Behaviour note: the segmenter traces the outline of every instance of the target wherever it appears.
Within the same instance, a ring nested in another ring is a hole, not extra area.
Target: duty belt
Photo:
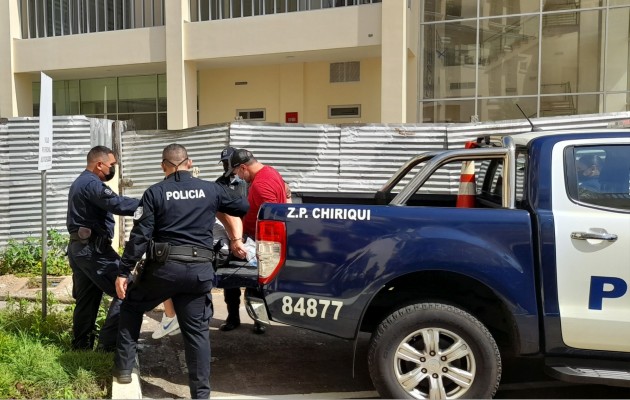
[[[70,233],[70,240],[79,241],[80,241],[86,244],[89,242],[98,242],[102,243],[111,244],[112,240],[104,236],[98,236],[92,235],[85,238],[81,238],[77,232],[72,232],[74,233]]]
[[[168,260],[171,260],[187,262],[210,262],[214,261],[215,253],[212,251],[205,248],[187,245],[183,245],[179,246],[171,246],[169,251]]]

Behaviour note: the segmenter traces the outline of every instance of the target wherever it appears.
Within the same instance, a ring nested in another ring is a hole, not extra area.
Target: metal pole
[[[41,185],[42,197],[42,226],[41,224],[42,238],[42,318],[44,321],[47,317],[47,245],[46,212],[46,170],[43,170],[42,173]]]

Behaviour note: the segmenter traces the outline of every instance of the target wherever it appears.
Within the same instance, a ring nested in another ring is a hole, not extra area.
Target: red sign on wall
[[[298,112],[286,112],[285,121],[287,123],[298,123]]]

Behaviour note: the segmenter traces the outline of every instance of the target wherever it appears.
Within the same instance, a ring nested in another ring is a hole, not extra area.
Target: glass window
[[[541,96],[540,116],[557,116],[583,114],[591,114],[600,112],[600,95],[580,95],[558,94],[557,95],[545,96]]]
[[[155,112],[150,114],[119,114],[117,119],[124,121],[132,120],[132,126],[129,128],[136,130],[153,130],[157,129],[157,118]]]
[[[236,117],[241,120],[247,120],[262,121],[266,120],[266,109],[262,108],[260,109],[242,109],[236,110]]]
[[[535,12],[539,12],[539,1],[525,0],[481,0],[480,11],[481,16],[492,16],[516,14],[522,14]]]
[[[623,91],[630,90],[630,80],[628,76],[630,61],[630,7],[624,8],[611,9],[608,16],[607,57],[605,65],[606,71],[606,90],[615,91]]]
[[[119,112],[124,113],[151,112],[155,112],[157,107],[157,88],[156,75],[148,76],[119,77],[118,81],[119,105]]]
[[[425,26],[425,58],[423,87],[424,91],[423,98],[436,98],[474,96],[475,91],[476,71],[475,65],[476,53],[476,21],[469,21],[429,25]]]
[[[79,80],[73,80],[71,81],[53,81],[53,115],[75,115],[80,114],[79,107]]]
[[[511,17],[482,20],[480,30],[479,79],[479,96],[503,96],[537,94],[538,88],[539,16],[526,16],[524,17]]]
[[[165,130],[167,129],[167,114],[165,113],[158,113],[158,129]]]
[[[604,0],[543,0],[543,12],[550,11],[559,11],[564,10],[579,9],[599,7],[603,6]]]
[[[603,39],[602,30],[602,11],[585,11],[583,12],[559,13],[544,15],[543,19],[541,93],[559,93],[557,94],[601,91],[600,76],[601,72],[600,67],[601,63],[596,60],[601,60]]]
[[[456,19],[473,18],[477,17],[477,0],[437,0],[433,1],[424,1],[424,21],[428,22],[433,21],[452,20]]]
[[[479,118],[482,121],[492,121],[514,119],[525,119],[518,107],[520,107],[528,118],[535,118],[537,115],[537,97],[520,98],[514,97],[516,98],[504,98],[480,99],[478,108]]]
[[[117,96],[117,85],[116,78],[103,78],[99,79],[89,79],[80,81],[81,104],[81,114],[101,114],[108,118],[108,114],[113,113],[117,113],[117,106],[116,102]]]
[[[475,104],[474,100],[459,100],[455,101],[432,101],[422,102],[422,121],[428,123],[457,122],[466,123],[471,121],[471,117],[475,114]]]
[[[611,94],[607,95],[606,100],[606,106],[604,112],[608,113],[613,112],[621,112],[630,111],[630,92],[623,93]]]
[[[609,2],[611,6],[626,5],[630,5],[630,0],[609,0]]]
[[[32,87],[33,110],[33,116],[39,116],[40,101],[41,91],[41,83],[39,82],[33,82]],[[54,114],[54,106],[53,108],[53,116]]]
[[[337,105],[333,106],[331,104],[328,108],[328,118],[340,118],[357,117],[361,117],[361,105]]]
[[[80,87],[79,80],[71,80],[69,81],[65,81],[66,85],[67,94],[66,101],[66,105],[67,115],[76,115],[80,114]]]
[[[158,111],[167,111],[167,79],[165,74],[159,74],[158,77]]]
[[[573,148],[573,157],[567,157],[568,164],[566,169],[569,185],[569,195],[575,200],[589,204],[611,208],[630,210],[630,146],[624,145],[616,146],[585,146]]]

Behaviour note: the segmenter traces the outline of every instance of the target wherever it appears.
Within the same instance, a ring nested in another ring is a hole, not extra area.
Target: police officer
[[[227,147],[222,150],[220,161],[223,165],[224,173],[215,181],[218,183],[234,191],[234,193],[244,198],[247,198],[247,183],[243,180],[237,177],[235,173],[227,173],[229,166],[229,160],[236,148],[232,147]],[[218,328],[222,331],[230,331],[240,326],[240,313],[239,315],[241,290],[239,287],[230,287],[223,290],[224,296],[224,300],[227,306],[228,315],[225,322]],[[228,234],[231,238],[242,237],[242,223],[240,219],[228,225],[224,224],[228,229]],[[239,258],[244,258],[247,252],[238,250],[240,252],[236,254]]]
[[[132,215],[139,204],[138,200],[118,195],[103,182],[111,180],[115,174],[116,159],[111,149],[104,146],[96,146],[89,151],[87,157],[87,167],[70,186],[66,224],[70,237],[68,252],[69,263],[73,272],[73,294],[76,304],[73,314],[73,337],[72,346],[76,349],[93,349],[95,335],[95,322],[104,292],[113,297],[107,317],[99,335],[99,348],[109,352],[115,349],[121,300],[117,298],[114,283],[117,276],[120,257],[111,246],[115,222],[112,214],[125,215]]]
[[[143,195],[140,205],[134,216],[134,226],[123,255],[116,284],[118,296],[126,300],[122,303],[114,373],[119,383],[130,383],[136,355],[136,349],[144,312],[151,310],[168,298],[172,299],[184,340],[191,398],[208,398],[210,394],[209,376],[210,362],[209,321],[213,313],[211,296],[214,274],[212,263],[214,257],[212,229],[217,211],[238,217],[244,215],[249,207],[246,199],[232,195],[226,188],[215,183],[194,178],[189,170],[192,165],[185,148],[178,144],[171,144],[164,149],[162,155],[162,168],[166,176],[164,180],[148,188]],[[128,278],[132,268],[146,251],[148,260],[142,278],[128,287]]]

